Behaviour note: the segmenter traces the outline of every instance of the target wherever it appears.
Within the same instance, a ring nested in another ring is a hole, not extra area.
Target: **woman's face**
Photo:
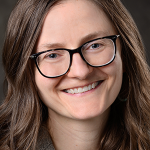
[[[35,69],[35,79],[39,94],[42,100],[48,108],[50,112],[51,111],[65,117],[76,119],[88,119],[100,115],[104,115],[108,112],[111,105],[115,100],[120,90],[122,82],[123,67],[121,57],[121,48],[120,43],[118,38],[117,41],[117,48],[116,57],[114,61],[110,64],[106,66],[96,68],[88,66],[82,59],[78,53],[74,53],[71,67],[68,73],[61,77],[55,78],[46,78],[41,75],[37,69]],[[43,51],[56,48],[61,48],[74,49],[80,46],[86,42],[93,39],[106,36],[113,35],[117,34],[114,28],[112,23],[101,9],[93,3],[89,1],[85,0],[80,1],[76,0],[69,0],[62,3],[53,7],[49,12],[45,19],[41,34],[37,46],[37,52]],[[67,90],[72,90],[85,87],[93,84],[97,84],[99,81],[103,82],[95,88],[83,93],[73,94],[65,92]]]

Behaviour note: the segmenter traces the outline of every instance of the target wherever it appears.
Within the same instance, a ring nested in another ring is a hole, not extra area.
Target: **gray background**
[[[147,58],[149,65],[150,63],[150,26],[150,0],[122,0],[123,3],[129,11],[133,17],[135,21],[136,22],[143,39],[144,44],[147,52]],[[8,18],[10,14],[10,13],[15,5],[15,2],[16,4],[17,0],[0,0],[0,56],[1,56],[1,54],[5,33]],[[4,97],[3,91],[3,87],[4,73],[2,65],[2,61],[1,57],[0,58],[0,103],[3,101]]]

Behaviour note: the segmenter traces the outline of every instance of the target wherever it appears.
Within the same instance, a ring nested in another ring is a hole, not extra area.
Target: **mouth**
[[[76,88],[70,89],[65,89],[64,91],[65,93],[76,94],[83,93],[91,90],[94,89],[104,81],[102,80],[100,81],[98,81],[83,87]]]

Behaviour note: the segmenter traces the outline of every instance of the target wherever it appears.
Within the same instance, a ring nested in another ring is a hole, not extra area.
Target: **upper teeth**
[[[95,88],[99,83],[100,82],[96,82],[94,83],[93,83],[89,85],[82,88],[80,87],[81,88],[70,89],[65,91],[65,92],[73,94],[82,93],[90,90]]]

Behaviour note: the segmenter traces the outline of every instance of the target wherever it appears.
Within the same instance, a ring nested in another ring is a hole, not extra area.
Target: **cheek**
[[[57,85],[59,81],[58,78],[47,78],[40,74],[41,73],[37,70],[39,69],[35,69],[35,81],[38,88],[39,89],[45,88],[44,89],[46,90],[51,89]]]
[[[112,95],[114,92],[114,95],[118,95],[121,88],[123,75],[123,67],[121,57],[117,57],[113,64],[112,65],[112,69],[110,69],[110,77],[111,81],[110,79],[111,83],[111,87],[113,90],[111,91],[113,91]]]
[[[57,84],[58,84],[59,80],[57,78],[55,79],[47,78],[41,75],[37,69],[36,68],[35,75],[35,81],[38,91],[38,92],[40,96],[40,97],[43,101],[48,99],[48,98],[52,97],[54,92],[55,92]]]
[[[108,99],[113,100],[115,100],[120,91],[122,83],[123,71],[123,67],[121,58],[119,54],[117,54],[115,60],[109,65],[103,68],[102,67],[103,72],[105,72],[106,73],[108,77],[107,84],[107,90],[109,94],[107,95],[109,96]]]
[[[36,74],[35,72],[35,80],[37,87],[38,92],[41,100],[47,107],[50,110],[54,110],[58,112],[62,110],[60,109],[63,109],[61,102],[59,100],[58,90],[57,87],[59,84],[61,80],[61,76],[60,78],[46,78],[42,76],[38,71]]]
[[[54,95],[52,91],[54,91],[54,83],[49,81],[48,79],[44,77],[40,74],[37,72],[37,75],[35,72],[35,80],[39,96],[42,102],[49,108],[52,106],[53,98],[54,100]]]
[[[41,75],[37,69],[35,71],[35,80],[37,87],[39,91],[44,90],[46,88],[47,88],[48,85],[46,84],[47,82],[46,78],[45,78]]]

